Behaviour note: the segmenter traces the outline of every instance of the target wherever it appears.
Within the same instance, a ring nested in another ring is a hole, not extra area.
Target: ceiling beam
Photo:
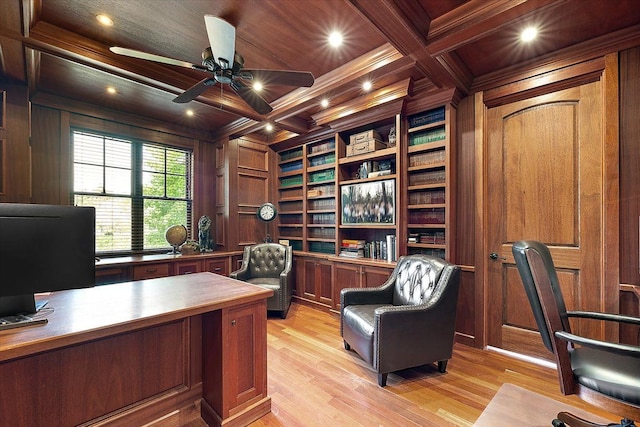
[[[451,77],[440,63],[425,50],[427,40],[422,32],[424,28],[417,28],[413,18],[408,18],[405,14],[408,2],[400,2],[405,6],[400,7],[392,0],[382,0],[374,2],[367,0],[350,0],[351,4],[361,15],[372,23],[388,41],[392,45],[401,53],[411,57],[416,63],[416,67],[424,76],[429,78],[438,87],[450,87],[455,85],[456,81]],[[411,8],[415,12],[418,8],[417,4]],[[428,19],[424,11],[418,15],[424,16]]]

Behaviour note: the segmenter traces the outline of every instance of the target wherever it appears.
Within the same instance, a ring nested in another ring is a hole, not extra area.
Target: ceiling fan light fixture
[[[97,20],[101,25],[109,27],[113,26],[114,24],[113,20],[107,15],[103,14],[99,14],[95,16]]]

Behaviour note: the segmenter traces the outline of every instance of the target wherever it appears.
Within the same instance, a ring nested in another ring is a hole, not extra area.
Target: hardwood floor
[[[574,396],[564,397],[560,393],[555,370],[509,357],[496,352],[477,349],[457,344],[445,374],[438,373],[435,365],[412,369],[390,374],[385,389],[377,386],[377,376],[355,352],[345,350],[340,336],[338,316],[294,303],[286,320],[270,316],[268,322],[268,388],[272,401],[272,412],[250,425],[255,427],[270,426],[472,426],[503,383],[510,383],[557,400],[605,416],[609,415],[587,404]]]

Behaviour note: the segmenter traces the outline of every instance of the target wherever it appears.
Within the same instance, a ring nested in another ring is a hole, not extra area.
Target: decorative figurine
[[[389,134],[388,141],[389,146],[395,146],[396,142],[396,130],[395,126],[392,126],[390,129]]]
[[[211,221],[210,217],[204,215],[199,218],[198,224],[198,232],[200,251],[203,252],[213,252],[213,245],[211,236],[210,231]]]

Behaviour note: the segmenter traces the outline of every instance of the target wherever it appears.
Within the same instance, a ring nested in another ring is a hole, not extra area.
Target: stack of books
[[[339,255],[344,257],[355,258],[359,258],[364,257],[364,253],[365,241],[361,240],[343,239],[341,243],[341,251]]]

